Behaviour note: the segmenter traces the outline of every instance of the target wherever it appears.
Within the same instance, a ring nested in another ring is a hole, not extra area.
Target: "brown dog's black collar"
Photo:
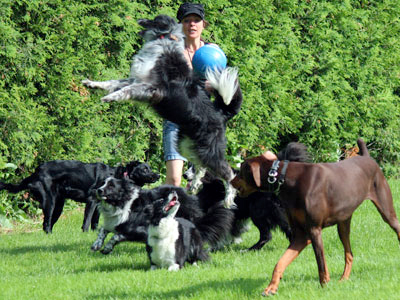
[[[289,163],[288,159],[283,161],[283,166],[281,170],[280,175],[278,171],[280,165],[280,161],[279,160],[275,160],[272,165],[268,174],[268,178],[267,180],[270,185],[274,185],[277,181],[278,185],[277,188],[273,191],[278,194],[281,185],[285,182],[286,171]],[[279,176],[279,178],[278,179],[278,174]]]

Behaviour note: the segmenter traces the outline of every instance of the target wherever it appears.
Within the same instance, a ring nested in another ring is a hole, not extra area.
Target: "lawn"
[[[0,299],[64,299],[246,299],[262,299],[261,293],[269,281],[275,264],[286,248],[288,243],[283,234],[278,231],[273,232],[273,239],[260,252],[240,252],[258,240],[258,230],[252,226],[250,231],[243,236],[243,243],[226,248],[222,251],[212,253],[210,261],[196,266],[188,265],[177,273],[164,270],[149,271],[149,264],[144,245],[139,243],[124,243],[117,246],[113,253],[107,256],[89,251],[91,244],[96,238],[96,232],[82,233],[80,229],[83,217],[82,210],[73,210],[65,213],[55,226],[53,234],[47,235],[42,232],[40,223],[29,225],[17,225],[13,231],[0,233]],[[353,299],[380,299],[385,300],[400,299],[399,282],[400,252],[399,243],[394,233],[388,225],[383,222],[378,212],[370,201],[365,201],[353,216],[351,240],[354,257],[353,271],[349,281],[339,282],[344,265],[343,249],[338,238],[335,227],[324,229],[323,236],[326,255],[331,281],[324,289],[319,286],[317,267],[311,245],[307,247],[286,271],[277,295],[272,299],[329,299],[336,300]],[[400,181],[390,181],[394,198],[396,210],[400,216]]]

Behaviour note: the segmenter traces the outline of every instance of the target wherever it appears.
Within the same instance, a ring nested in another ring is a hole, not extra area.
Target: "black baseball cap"
[[[202,4],[189,3],[185,3],[180,6],[177,14],[177,18],[181,23],[182,19],[191,14],[195,14],[199,16],[203,21],[204,19],[205,14],[204,12],[204,8]]]

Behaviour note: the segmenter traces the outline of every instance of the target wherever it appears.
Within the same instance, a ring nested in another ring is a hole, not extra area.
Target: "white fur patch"
[[[178,222],[171,215],[162,219],[161,220],[158,226],[154,226],[150,225],[148,229],[148,245],[152,247],[152,251],[150,255],[151,263],[161,268],[168,268],[174,269],[176,264],[175,255],[175,244],[179,236],[178,226],[179,226]]]
[[[116,226],[126,221],[128,218],[131,210],[130,209],[133,201],[137,199],[139,195],[139,190],[135,189],[132,194],[130,200],[126,202],[123,208],[113,206],[109,204],[104,201],[102,201],[100,208],[103,215],[104,222],[103,226],[107,231],[113,232]]]
[[[171,52],[182,53],[182,57],[184,57],[184,40],[180,38],[179,42],[168,40],[170,39],[158,39],[145,43],[141,50],[134,56],[133,61],[131,68],[131,77],[140,82],[146,82],[150,80],[150,72],[154,67],[156,62],[163,53],[167,53]]]

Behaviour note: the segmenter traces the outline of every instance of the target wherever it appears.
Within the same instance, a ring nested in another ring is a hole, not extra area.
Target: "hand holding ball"
[[[198,49],[193,56],[192,63],[194,71],[201,75],[204,78],[207,69],[222,71],[221,70],[226,68],[227,64],[227,59],[225,53],[217,45],[213,44],[206,44]]]

